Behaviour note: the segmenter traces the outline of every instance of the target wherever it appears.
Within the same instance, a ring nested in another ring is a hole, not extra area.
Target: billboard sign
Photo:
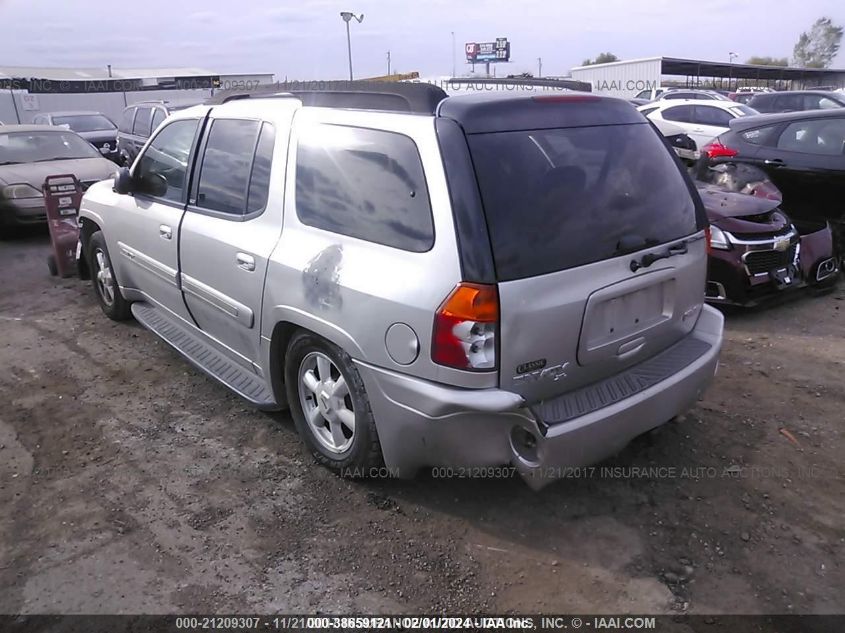
[[[493,42],[481,42],[483,43],[470,42],[465,45],[466,56],[467,62],[473,63],[505,62],[510,61],[510,44],[506,38],[498,38]]]

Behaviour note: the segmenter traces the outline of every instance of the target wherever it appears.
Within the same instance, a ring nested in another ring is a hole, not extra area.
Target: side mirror
[[[114,192],[124,195],[131,193],[133,186],[133,180],[128,167],[121,167],[116,173],[113,188]]]
[[[106,156],[111,153],[111,148],[108,144],[99,148],[99,152],[104,156]]]

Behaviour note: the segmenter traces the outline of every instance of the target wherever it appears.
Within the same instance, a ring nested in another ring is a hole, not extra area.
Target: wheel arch
[[[84,216],[79,219],[80,229],[79,237],[82,247],[82,255],[78,263],[79,267],[79,274],[81,279],[90,279],[90,268],[88,262],[88,249],[91,236],[98,231],[102,230],[100,226],[95,220]]]
[[[363,352],[355,340],[345,331],[331,323],[295,309],[278,307],[273,310],[273,326],[270,336],[268,366],[267,368],[272,389],[280,406],[287,408],[289,404],[287,400],[284,377],[284,370],[288,345],[293,336],[299,332],[304,332],[319,337],[336,346],[354,359],[363,359]]]

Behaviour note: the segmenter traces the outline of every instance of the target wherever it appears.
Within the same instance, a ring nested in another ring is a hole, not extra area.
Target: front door
[[[188,167],[200,120],[195,118],[174,121],[163,128],[135,163],[133,170],[133,193],[119,197],[119,212],[111,215],[116,229],[108,233],[114,241],[108,244],[117,276],[122,286],[139,291],[150,301],[180,317],[190,320],[180,289],[178,270],[178,232],[185,207]]]

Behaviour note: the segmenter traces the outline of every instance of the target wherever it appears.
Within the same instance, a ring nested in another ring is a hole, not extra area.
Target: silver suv
[[[471,468],[511,464],[536,488],[564,473],[564,468],[598,461],[692,406],[715,373],[722,336],[723,317],[704,303],[707,251],[706,218],[698,195],[668,146],[637,111],[624,101],[575,93],[447,97],[439,88],[421,84],[395,85],[232,99],[175,113],[161,125],[130,168],[88,190],[82,204],[82,247],[101,309],[113,320],[133,316],[201,369],[262,409],[289,408],[302,439],[319,462],[346,475],[367,475],[384,466],[403,477],[428,466]]]

